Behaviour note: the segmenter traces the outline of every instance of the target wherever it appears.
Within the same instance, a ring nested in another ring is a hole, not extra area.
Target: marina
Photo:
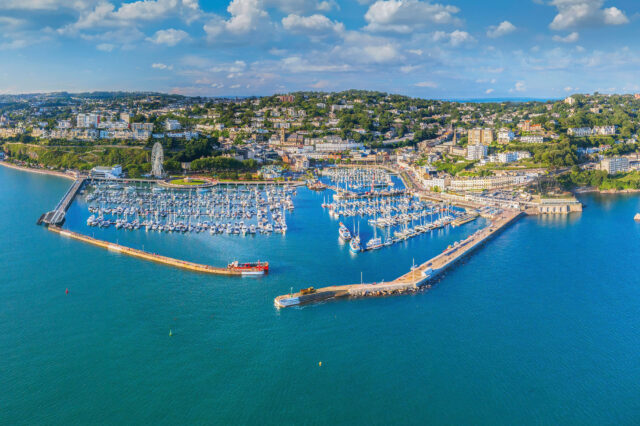
[[[269,271],[269,262],[229,262],[226,267],[216,267],[158,254],[61,228],[65,213],[76,198],[85,216],[87,229],[123,231],[141,231],[164,234],[199,234],[222,235],[226,237],[277,234],[286,235],[288,228],[287,217],[294,212],[298,188],[290,185],[257,185],[253,186],[220,184],[195,188],[175,188],[143,181],[132,182],[86,179],[79,179],[73,184],[53,211],[44,215],[41,221],[58,234],[130,256],[196,272],[229,276],[262,275]],[[477,210],[465,209],[449,203],[423,200],[403,192],[404,181],[394,182],[391,173],[383,169],[332,168],[325,176],[333,185],[341,185],[352,197],[323,196],[321,208],[333,223],[338,220],[338,241],[353,255],[396,245],[438,230],[463,226],[481,216],[490,222],[488,226],[453,244],[441,254],[419,266],[412,267],[410,274],[385,283],[325,287],[321,289],[307,288],[296,294],[280,296],[275,299],[275,306],[284,307],[341,297],[355,297],[392,294],[416,291],[449,267],[516,217],[515,213],[489,208]]]
[[[328,204],[323,202],[322,207],[327,209],[330,217],[341,220],[339,231],[340,241],[347,242],[355,240],[358,245],[360,241],[360,223],[356,229],[355,220],[352,231],[343,221],[351,217],[364,218],[368,226],[373,230],[373,235],[364,246],[358,249],[352,246],[352,252],[363,251],[385,247],[452,224],[456,226],[473,221],[478,215],[474,213],[467,213],[448,204],[439,204],[420,201],[410,196],[402,196],[389,198],[375,198],[363,200],[338,201]],[[380,236],[377,235],[380,228]]]
[[[149,185],[130,185],[126,186],[116,183],[90,183],[84,196],[88,204],[88,212],[92,215],[87,218],[87,226],[106,228],[113,226],[117,229],[154,231],[158,232],[197,233],[207,232],[212,235],[225,233],[232,235],[248,235],[276,233],[287,233],[286,215],[294,210],[293,198],[296,192],[295,188],[290,186],[275,186],[267,185],[250,187],[231,185],[222,185],[211,188],[185,189],[178,189]]]
[[[459,226],[476,219],[479,215],[473,211],[468,212],[449,203],[441,203],[418,199],[400,189],[390,193],[388,188],[405,186],[401,180],[396,184],[387,170],[379,168],[331,168],[323,172],[323,176],[328,177],[333,187],[351,195],[346,197],[335,194],[332,201],[325,198],[321,206],[328,211],[329,216],[340,221],[339,240],[343,243],[348,243],[352,253],[356,253],[383,248],[449,225]],[[366,227],[370,228],[373,235],[368,235],[366,242],[360,232],[362,225],[354,220],[351,230],[347,218],[361,218],[366,220]]]

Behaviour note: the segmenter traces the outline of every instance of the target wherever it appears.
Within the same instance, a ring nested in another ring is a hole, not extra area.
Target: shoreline
[[[604,190],[596,188],[591,187],[581,187],[583,188],[578,188],[572,191],[573,195],[578,195],[591,193],[606,194],[612,194],[610,195],[619,194],[635,194],[640,193],[640,189],[624,189],[620,190],[616,189],[612,189]]]
[[[66,173],[50,170],[33,168],[24,166],[17,165],[7,161],[8,160],[0,161],[0,165],[9,168],[20,171],[38,174],[45,175],[54,176],[76,181],[77,177]]]

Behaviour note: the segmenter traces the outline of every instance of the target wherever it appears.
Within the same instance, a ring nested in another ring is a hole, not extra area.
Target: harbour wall
[[[216,267],[172,258],[128,247],[97,239],[68,230],[64,230],[57,226],[52,225],[48,227],[49,230],[62,236],[71,238],[80,241],[115,252],[121,253],[129,256],[170,266],[191,271],[209,274],[233,276],[243,276],[242,272],[228,268]]]
[[[510,211],[505,213],[487,227],[453,246],[404,275],[390,282],[384,283],[362,284],[326,287],[315,290],[312,294],[295,293],[276,297],[274,301],[275,306],[279,308],[320,302],[338,298],[349,297],[353,298],[372,297],[412,293],[422,288],[429,288],[431,282],[480,247],[522,216],[520,211]]]

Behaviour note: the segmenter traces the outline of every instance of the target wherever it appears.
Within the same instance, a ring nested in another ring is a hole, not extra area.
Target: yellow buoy
[[[319,366],[322,366],[322,362],[319,362]]]

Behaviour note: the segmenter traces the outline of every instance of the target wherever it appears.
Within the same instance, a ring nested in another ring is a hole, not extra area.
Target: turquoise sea
[[[190,273],[120,255],[55,235],[34,224],[42,212],[52,208],[69,186],[71,181],[0,168],[0,424],[452,424],[634,424],[640,422],[640,278],[640,226],[632,218],[640,209],[639,196],[584,196],[585,212],[567,217],[523,218],[441,279],[431,291],[409,296],[336,302],[278,311],[273,306],[273,297],[299,287],[359,282],[361,271],[365,281],[389,280],[408,270],[414,258],[419,263],[482,226],[479,222],[417,238],[394,248],[353,256],[337,243],[337,224],[320,207],[323,195],[300,189],[287,236],[254,237],[148,234],[141,232],[85,230],[86,210],[80,202],[70,209],[67,227],[164,254],[222,266],[230,260],[270,260],[273,273],[263,278],[223,278]]]

